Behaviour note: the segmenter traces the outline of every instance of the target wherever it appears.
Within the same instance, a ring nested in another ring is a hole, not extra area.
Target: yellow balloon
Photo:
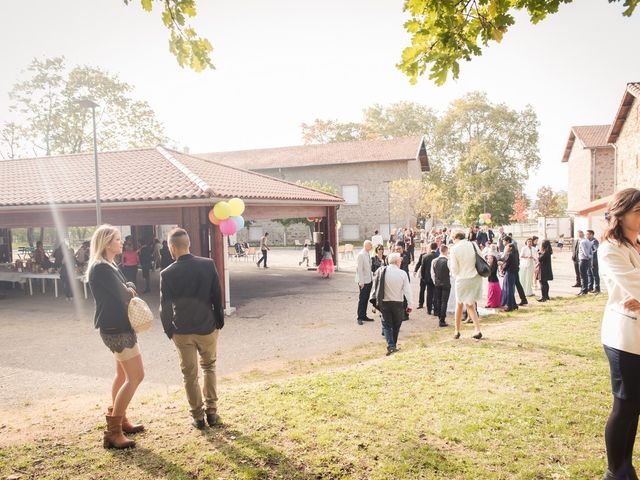
[[[245,209],[245,205],[242,199],[238,198],[232,198],[228,203],[230,207],[230,216],[241,216]]]
[[[224,220],[228,219],[231,215],[231,209],[229,203],[223,201],[219,201],[214,207],[214,216],[220,220]]]

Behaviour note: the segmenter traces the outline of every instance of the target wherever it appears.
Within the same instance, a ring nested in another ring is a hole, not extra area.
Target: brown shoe
[[[122,428],[123,432],[129,434],[133,434],[138,433],[144,431],[144,425],[140,424],[132,424],[127,418],[125,413],[122,417]],[[108,415],[112,415],[113,407],[108,407]]]
[[[122,416],[116,416],[106,415],[107,429],[104,434],[103,444],[104,448],[111,448],[122,449],[135,447],[135,442],[126,438],[123,433],[122,426]]]

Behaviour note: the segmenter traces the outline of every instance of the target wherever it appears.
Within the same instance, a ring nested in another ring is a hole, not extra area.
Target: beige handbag
[[[145,301],[138,297],[133,297],[129,303],[128,308],[128,315],[130,323],[136,333],[140,333],[148,329],[152,326],[153,318],[153,314]]]

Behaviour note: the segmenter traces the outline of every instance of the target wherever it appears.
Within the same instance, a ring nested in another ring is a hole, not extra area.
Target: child
[[[308,244],[309,243],[305,242],[302,252],[302,259],[299,263],[299,266],[306,262],[306,266],[309,267],[309,249]]]
[[[502,292],[498,277],[498,262],[496,257],[490,251],[485,258],[491,269],[491,272],[488,278],[488,286],[487,303],[485,308],[499,308],[501,305],[501,300]]]

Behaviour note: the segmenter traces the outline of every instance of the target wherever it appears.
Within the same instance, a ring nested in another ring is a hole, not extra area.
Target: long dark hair
[[[604,233],[603,239],[619,244],[626,244],[632,247],[632,243],[624,236],[622,217],[640,203],[640,190],[633,188],[627,188],[616,193],[608,206],[608,227]]]
[[[331,250],[331,246],[329,241],[325,241],[323,249],[323,251],[328,252],[332,251]]]
[[[545,252],[548,252],[549,254],[553,254],[553,251],[551,243],[549,240],[544,240],[541,245],[541,249]]]

